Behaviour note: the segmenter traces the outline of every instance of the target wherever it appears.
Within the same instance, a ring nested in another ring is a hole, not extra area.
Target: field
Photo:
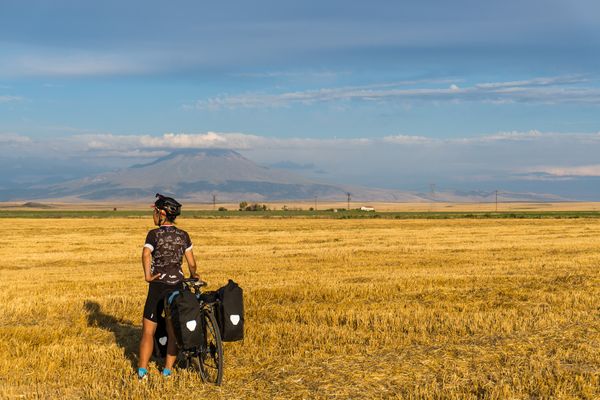
[[[0,241],[0,398],[116,398],[123,399],[202,398],[302,398],[567,399],[600,399],[600,222],[597,218],[487,219],[461,218],[444,219],[182,218],[178,224],[191,234],[202,276],[214,290],[233,277],[245,290],[247,328],[245,341],[225,344],[225,381],[220,389],[202,384],[198,377],[178,369],[172,379],[164,382],[153,363],[150,381],[144,384],[134,378],[142,308],[148,284],[143,281],[139,254],[147,230],[152,228],[151,218],[84,218],[3,218],[5,232]]]

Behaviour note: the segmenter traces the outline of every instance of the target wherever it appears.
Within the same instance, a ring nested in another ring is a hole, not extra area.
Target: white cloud
[[[129,154],[135,151],[152,152],[191,148],[223,148],[254,151],[271,150],[287,150],[291,151],[332,149],[337,150],[351,149],[360,150],[367,148],[377,148],[398,149],[408,145],[412,148],[433,149],[464,149],[474,145],[485,145],[491,149],[503,143],[503,148],[528,149],[537,146],[554,146],[561,148],[577,145],[594,147],[600,144],[600,133],[560,133],[532,130],[524,131],[501,132],[471,137],[437,138],[415,135],[400,134],[368,138],[288,138],[263,136],[238,132],[172,133],[166,133],[160,136],[146,135],[116,135],[108,133],[90,134],[79,134],[55,138],[50,141],[33,140],[26,136],[10,133],[0,134],[0,143],[26,144],[51,148],[68,153],[92,153],[107,152]]]
[[[493,134],[467,138],[463,138],[449,139],[449,141],[453,141],[459,143],[484,143],[506,141],[530,141],[538,139],[560,136],[562,134],[550,133],[545,133],[535,130],[531,130],[529,131],[521,132],[517,131],[507,132],[500,132]]]
[[[161,72],[171,69],[177,69],[179,65],[174,60],[181,60],[186,58],[181,53],[177,58],[175,50],[162,52],[151,50],[138,49],[126,52],[122,50],[107,50],[101,49],[85,51],[76,48],[70,49],[62,49],[39,46],[23,46],[7,45],[4,53],[0,55],[0,76],[11,77],[74,77],[128,75],[135,75]],[[44,87],[56,87],[53,83]]]
[[[171,152],[167,150],[148,151],[136,149],[132,150],[114,150],[110,149],[103,151],[99,151],[94,154],[95,157],[102,158],[117,158],[140,159],[155,159],[166,156]]]
[[[313,90],[301,91],[278,94],[250,93],[238,95],[227,96],[219,96],[203,100],[199,100],[193,104],[183,104],[184,109],[208,109],[213,110],[223,108],[236,108],[241,107],[245,108],[262,107],[284,107],[294,103],[311,104],[318,102],[329,101],[360,99],[365,100],[377,99],[383,93],[402,87],[427,84],[442,84],[451,82],[451,80],[445,79],[427,79],[425,80],[412,80],[372,84],[357,86],[349,86],[338,88],[328,88]],[[452,89],[446,89],[447,92]]]
[[[9,145],[21,145],[28,144],[32,142],[31,138],[19,134],[11,133],[0,133],[0,144],[4,146]]]
[[[600,177],[600,164],[593,164],[591,165],[569,166],[543,166],[531,168],[527,172],[532,173],[538,174],[541,173],[547,174],[558,177]]]
[[[86,134],[72,136],[73,140],[84,144],[87,149],[92,151],[107,150],[156,149],[208,148],[233,148],[238,149],[247,148],[265,140],[262,137],[238,133],[222,133],[208,132],[206,133],[197,134],[179,133],[167,133],[161,136],[141,135]]]
[[[4,65],[2,72],[11,75],[44,76],[84,76],[105,75],[128,74],[143,72],[149,69],[142,64],[124,56],[105,54],[71,54],[73,55],[48,56],[29,55],[16,58],[10,66]]]
[[[299,148],[344,147],[364,146],[369,144],[374,140],[366,138],[336,139],[296,138],[279,138],[240,133],[226,133],[208,132],[195,134],[183,133],[166,133],[161,136],[139,135],[89,134],[71,136],[67,141],[80,148],[90,151],[129,151],[133,149],[174,149],[197,148],[225,148],[239,150],[266,149],[295,149]]]
[[[23,100],[23,98],[19,96],[4,95],[0,95],[0,103],[18,102]]]
[[[215,110],[220,109],[285,107],[297,104],[307,105],[322,102],[355,101],[393,101],[397,100],[432,101],[472,101],[502,103],[516,102],[553,104],[558,103],[581,103],[600,104],[600,88],[580,85],[589,81],[581,77],[568,75],[555,77],[542,77],[518,81],[480,83],[460,88],[455,82],[448,87],[431,87],[431,85],[449,82],[445,80],[409,81],[347,87],[329,88],[272,94],[273,93],[249,93],[233,95],[225,95],[199,100],[195,103],[183,105],[185,109]]]
[[[517,142],[541,140],[554,138],[563,139],[567,137],[576,138],[579,140],[598,140],[600,143],[600,135],[592,134],[566,134],[547,132],[543,132],[535,130],[520,132],[521,131],[502,132],[472,137],[446,138],[446,139],[407,135],[395,135],[383,137],[381,141],[394,144],[418,144],[422,145],[433,144],[464,144],[481,144],[497,142]]]
[[[395,135],[393,136],[387,136],[382,139],[383,142],[394,144],[428,144],[440,141],[435,139],[422,136],[400,135]]]
[[[306,79],[333,79],[337,78],[341,75],[349,75],[349,72],[342,71],[316,70],[309,70],[307,71],[278,71],[256,72],[247,72],[230,74],[232,75],[230,76],[246,78],[271,79],[281,78],[290,79],[299,79],[297,78]]]
[[[588,82],[588,79],[575,75],[565,75],[567,76],[549,77],[540,77],[527,80],[513,81],[504,82],[484,83],[474,85],[474,87],[484,89],[512,88],[513,87],[547,86],[571,84]]]

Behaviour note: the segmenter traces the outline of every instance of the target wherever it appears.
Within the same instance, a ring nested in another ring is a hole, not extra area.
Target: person
[[[158,320],[164,309],[164,299],[180,286],[180,282],[185,278],[182,268],[182,261],[185,257],[191,277],[198,278],[191,240],[187,232],[175,226],[175,219],[180,214],[181,206],[175,199],[156,193],[157,199],[152,207],[154,208],[153,216],[154,224],[159,227],[149,231],[146,238],[142,253],[142,263],[145,280],[150,284],[143,312],[142,333],[139,350],[138,377],[141,380],[147,379],[149,361],[153,351],[155,334]],[[167,351],[164,368],[162,372],[163,376],[170,376],[173,365],[176,359],[177,351],[176,339],[172,325],[167,318]]]

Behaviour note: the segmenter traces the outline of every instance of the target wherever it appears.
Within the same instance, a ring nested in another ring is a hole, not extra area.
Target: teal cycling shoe
[[[147,369],[143,368],[138,368],[138,380],[141,381],[146,381],[148,378],[148,373]]]

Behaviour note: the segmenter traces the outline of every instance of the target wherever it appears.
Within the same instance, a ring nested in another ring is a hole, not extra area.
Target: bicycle
[[[223,374],[223,348],[219,328],[214,313],[214,307],[218,300],[213,296],[207,295],[203,295],[201,288],[207,285],[207,283],[196,278],[189,278],[182,281],[185,290],[191,290],[196,296],[202,310],[201,319],[201,326],[203,334],[203,342],[196,347],[184,349],[180,347],[178,357],[178,365],[186,369],[198,372],[203,382],[217,385],[221,385]]]

